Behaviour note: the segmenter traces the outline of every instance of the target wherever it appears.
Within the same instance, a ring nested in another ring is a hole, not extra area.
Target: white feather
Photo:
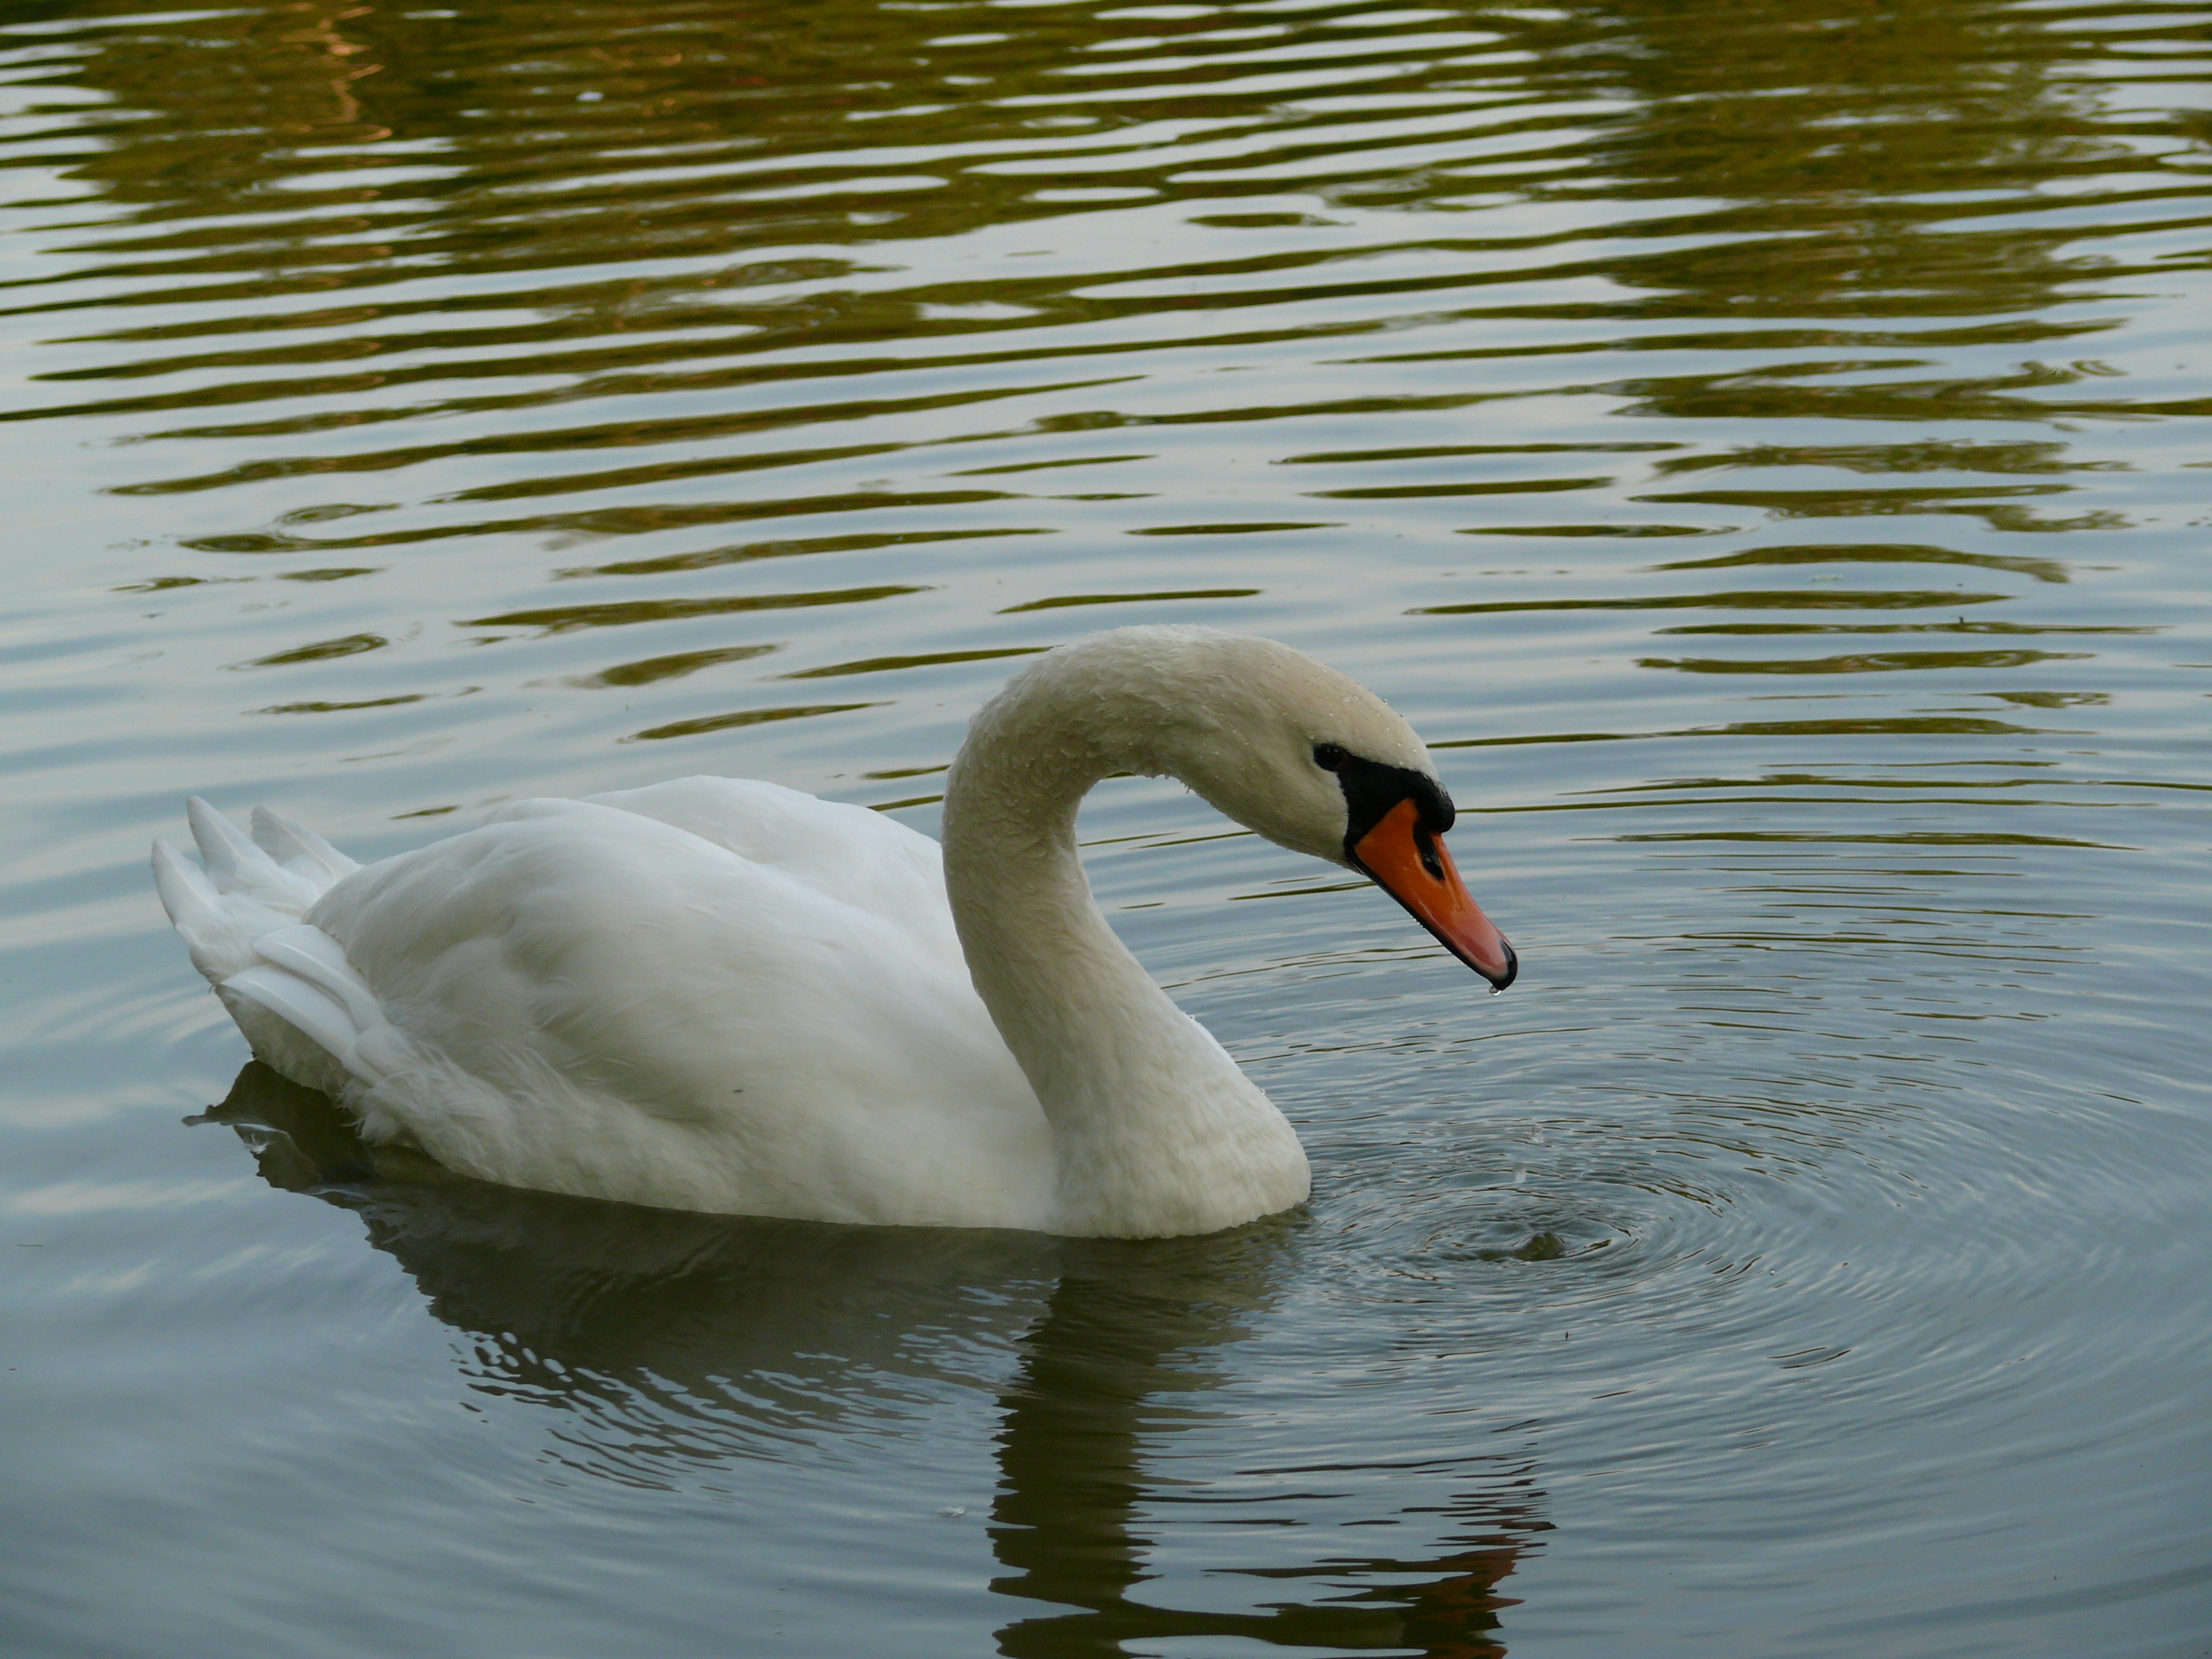
[[[862,1222],[1010,1226],[1120,1235],[1204,1231],[1303,1200],[1307,1163],[1287,1122],[1120,945],[1088,897],[1073,842],[1074,808],[1089,785],[1115,770],[1170,771],[1279,842],[1341,860],[1346,806],[1312,749],[1324,737],[1394,767],[1429,764],[1406,725],[1370,694],[1284,647],[1195,629],[1133,629],[1042,656],[980,715],[947,783],[947,851],[882,816],[767,784],[703,776],[585,799],[516,802],[477,829],[363,868],[301,827],[257,809],[252,838],[196,798],[189,814],[206,873],[157,842],[154,873],[165,907],[258,1054],[292,1078],[338,1095],[374,1139],[407,1138],[454,1170],[509,1184],[673,1207]]]

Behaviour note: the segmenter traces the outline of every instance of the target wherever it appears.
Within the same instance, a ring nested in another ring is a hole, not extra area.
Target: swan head
[[[1356,682],[1282,643],[1193,627],[1126,629],[1064,650],[1095,644],[1119,661],[1112,673],[1129,701],[1098,687],[1124,725],[1118,759],[1122,769],[1175,775],[1221,811],[1281,846],[1359,871],[1380,884],[1456,957],[1502,991],[1518,974],[1515,951],[1469,895],[1442,839],[1453,825],[1455,810],[1425,747],[1401,715]]]

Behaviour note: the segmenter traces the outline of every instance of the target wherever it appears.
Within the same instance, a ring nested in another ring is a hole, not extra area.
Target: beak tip
[[[1517,954],[1509,941],[1501,936],[1498,942],[1503,958],[1503,970],[1494,975],[1484,969],[1479,969],[1490,982],[1493,995],[1502,993],[1514,983],[1517,978],[1519,968]]]

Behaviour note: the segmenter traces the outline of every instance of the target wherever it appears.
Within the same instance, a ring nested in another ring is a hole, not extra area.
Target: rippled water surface
[[[22,0],[0,9],[0,337],[8,346],[0,980],[0,1644],[10,1656],[791,1656],[2200,1655],[2212,1649],[2212,1096],[2206,1062],[2212,665],[2212,16],[2200,5],[1803,0],[1538,6],[839,0],[179,8]],[[1272,634],[1363,678],[1414,720],[1462,804],[1459,862],[1524,955],[1522,982],[1494,1001],[1377,893],[1239,833],[1169,785],[1110,783],[1085,812],[1093,883],[1126,939],[1297,1121],[1318,1174],[1309,1207],[1225,1237],[1140,1246],[689,1218],[471,1186],[361,1146],[328,1103],[260,1071],[167,929],[143,863],[193,790],[234,811],[266,800],[367,859],[421,845],[503,800],[712,771],[770,778],[934,828],[938,782],[969,714],[1024,655],[1100,627],[1167,619]]]

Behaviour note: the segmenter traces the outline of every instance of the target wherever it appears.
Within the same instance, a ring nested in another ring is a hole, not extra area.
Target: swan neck
[[[1093,899],[1079,860],[1076,819],[1085,793],[1109,774],[1168,770],[1149,750],[1143,714],[1097,695],[1088,678],[1045,658],[979,714],[948,775],[943,817],[947,895],[975,988],[1036,1092],[1054,1136],[1060,1231],[1133,1235],[1204,1231],[1247,1220],[1302,1200],[1309,1188],[1305,1156],[1288,1123],[1205,1030],[1177,1008],[1114,933]]]

